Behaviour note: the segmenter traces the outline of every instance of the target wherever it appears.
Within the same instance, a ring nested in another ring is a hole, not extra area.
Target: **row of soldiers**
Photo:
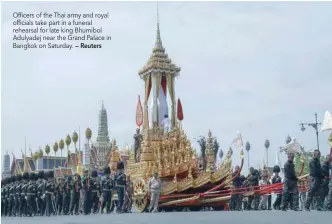
[[[130,179],[130,177],[125,175],[123,162],[118,162],[117,173],[113,174],[108,166],[104,170],[104,176],[101,182],[98,179],[98,173],[94,170],[89,174],[88,170],[84,171],[84,175],[82,177],[76,173],[73,179],[70,175],[66,178],[55,179],[53,171],[33,173],[25,173],[7,178],[1,181],[2,190],[1,193],[1,216],[33,216],[37,215],[41,216],[60,215],[79,214],[81,212],[86,215],[93,213],[110,213],[116,209],[116,213],[131,212],[133,188],[133,184]],[[116,203],[113,203],[112,198],[116,192],[118,197]]]
[[[282,183],[282,180],[279,174],[281,170],[277,164],[273,169],[274,174],[270,181],[266,172],[260,172],[252,167],[250,169],[250,174],[246,177],[239,174],[239,166],[235,167],[235,171],[233,173],[233,190],[230,202],[230,210],[252,210],[250,209],[259,210],[266,210],[264,209],[272,210],[272,206],[276,210],[284,210],[291,209],[297,211],[302,210],[299,208],[300,194],[304,209],[305,210],[309,211],[315,198],[315,206],[317,211],[322,211],[325,203],[325,210],[332,211],[332,183],[330,171],[332,173],[332,159],[331,155],[326,156],[325,161],[321,165],[320,158],[321,155],[319,150],[315,150],[313,158],[309,163],[309,173],[307,194],[304,192],[300,193],[298,183],[303,181],[299,180],[296,173],[294,163],[294,153],[288,153],[288,160],[284,166],[284,174],[283,189],[277,190],[273,190],[277,197],[272,205],[272,199],[271,192],[264,192],[261,194],[257,193],[264,188],[267,189],[269,184],[275,184]],[[244,197],[247,190],[249,194]],[[250,193],[254,190],[256,190],[256,193]]]

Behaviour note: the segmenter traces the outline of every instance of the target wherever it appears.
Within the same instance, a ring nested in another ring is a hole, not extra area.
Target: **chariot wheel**
[[[147,185],[144,179],[143,178],[139,178],[135,180],[133,184],[134,186],[134,198],[133,202],[135,209],[136,207],[137,212],[141,213],[146,211],[148,207],[149,202],[148,198],[148,194]]]

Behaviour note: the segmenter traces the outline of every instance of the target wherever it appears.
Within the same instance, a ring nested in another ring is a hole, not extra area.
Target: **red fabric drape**
[[[143,109],[141,103],[139,95],[138,97],[138,101],[136,111],[136,124],[139,128],[142,125],[143,121]]]
[[[149,77],[149,81],[148,94],[148,98],[146,99],[149,99],[150,92],[151,92],[152,85],[151,74]]]
[[[182,121],[184,118],[184,116],[182,106],[180,99],[178,99],[177,106],[177,116],[178,120]]]
[[[167,96],[167,81],[166,76],[162,76],[161,82],[161,86],[164,92],[165,96]]]

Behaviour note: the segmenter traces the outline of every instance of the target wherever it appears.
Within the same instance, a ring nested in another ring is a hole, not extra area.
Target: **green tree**
[[[203,136],[199,136],[197,140],[198,144],[199,142],[200,148],[201,156],[203,163],[203,168],[205,171],[206,165],[206,138]]]
[[[220,145],[216,137],[214,137],[213,140],[213,148],[214,152],[215,160],[217,160],[217,156],[220,146]]]

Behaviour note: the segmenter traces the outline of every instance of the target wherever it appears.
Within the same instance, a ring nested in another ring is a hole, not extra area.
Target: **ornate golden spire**
[[[142,78],[146,75],[152,72],[163,72],[177,76],[181,69],[177,65],[173,64],[170,58],[168,58],[168,54],[165,53],[165,49],[162,44],[160,32],[159,21],[159,15],[158,4],[157,7],[157,25],[156,40],[155,45],[152,51],[152,54],[146,64],[139,72],[140,77]]]
[[[155,48],[159,48],[159,49],[164,51],[164,47],[163,49],[161,38],[159,24],[159,17],[158,2],[157,5],[157,32],[156,37]]]

